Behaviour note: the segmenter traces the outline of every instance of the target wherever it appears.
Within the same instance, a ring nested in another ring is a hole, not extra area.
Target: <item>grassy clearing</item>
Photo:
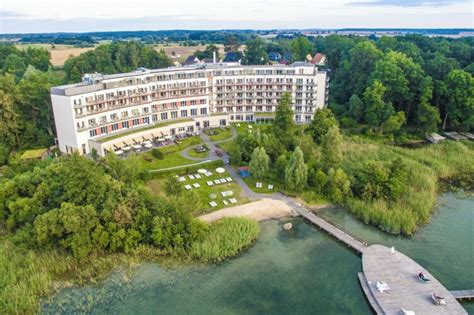
[[[220,141],[228,139],[232,137],[232,130],[227,128],[223,129],[217,128],[213,129],[212,128],[212,132],[215,134],[209,136],[211,140],[211,141],[215,142],[216,141]]]
[[[195,163],[195,161],[192,161],[181,156],[180,152],[186,148],[201,143],[200,137],[192,137],[183,139],[181,144],[175,144],[163,147],[158,150],[163,151],[164,159],[157,159],[151,155],[151,151],[146,152],[136,155],[135,158],[129,159],[130,163],[135,163],[140,171],[144,171],[185,165]]]
[[[217,179],[229,177],[230,175],[226,172],[222,174],[215,173],[215,168],[209,169],[214,175],[207,177],[203,175],[200,179],[191,180],[186,175],[186,181],[181,183],[183,187],[188,184],[199,183],[201,187],[192,189],[188,191],[183,191],[183,194],[195,194],[198,200],[198,201],[195,205],[194,215],[199,215],[207,213],[231,206],[230,202],[227,206],[222,201],[231,198],[235,198],[238,202],[232,205],[233,206],[250,202],[246,197],[241,196],[241,188],[237,183],[233,182],[211,186],[208,186],[206,182]],[[150,180],[145,184],[153,193],[159,196],[164,196],[166,177]],[[229,190],[233,192],[233,196],[225,197],[221,196],[221,192]],[[167,175],[169,176],[184,175],[184,172],[178,172]],[[218,205],[213,208],[208,204],[212,201],[215,201]],[[217,197],[213,199],[209,196],[214,193]],[[206,164],[201,167],[206,169]]]
[[[244,218],[225,218],[211,224],[209,229],[201,242],[195,242],[192,247],[190,252],[192,257],[209,263],[220,262],[230,257],[234,257],[251,245],[258,237],[260,232],[260,228],[257,222]]]

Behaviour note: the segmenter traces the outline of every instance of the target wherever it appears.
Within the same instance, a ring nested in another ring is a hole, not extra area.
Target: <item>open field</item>
[[[47,49],[51,54],[51,63],[55,66],[63,66],[66,60],[71,56],[77,56],[84,52],[94,49],[96,47],[78,48],[71,45],[56,45],[53,49],[51,44],[19,44],[15,46],[19,49],[26,49],[29,47],[34,47]]]

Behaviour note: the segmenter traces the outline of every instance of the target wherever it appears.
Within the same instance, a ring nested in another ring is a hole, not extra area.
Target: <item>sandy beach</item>
[[[284,217],[297,216],[298,214],[288,205],[282,201],[264,198],[264,199],[250,203],[227,208],[210,213],[199,217],[199,219],[206,222],[211,222],[226,217],[246,217],[258,221],[262,221],[272,219],[278,219]]]

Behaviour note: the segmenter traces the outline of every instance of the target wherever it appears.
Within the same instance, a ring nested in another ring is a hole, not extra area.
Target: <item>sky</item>
[[[0,0],[0,33],[82,32],[99,31],[191,29],[295,29],[320,28],[325,29],[362,27],[367,28],[473,28],[474,18],[474,0],[291,0],[164,0],[6,0]]]

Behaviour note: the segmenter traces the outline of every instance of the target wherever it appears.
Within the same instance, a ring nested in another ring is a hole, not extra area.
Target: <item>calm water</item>
[[[195,266],[166,270],[154,264],[147,264],[139,267],[130,282],[124,282],[121,274],[114,274],[102,286],[63,290],[50,304],[44,304],[43,313],[66,313],[89,312],[96,314],[276,314],[371,314],[370,309],[365,300],[356,276],[361,267],[361,259],[352,252],[326,235],[300,219],[293,219],[294,230],[290,232],[283,231],[280,222],[272,221],[262,223],[262,233],[257,243],[241,256],[218,266]],[[413,258],[425,267],[450,289],[474,289],[474,199],[461,199],[449,193],[440,200],[442,204],[430,223],[411,239],[389,236],[359,222],[342,210],[332,209],[324,211],[322,215],[371,243],[379,243],[395,247]],[[474,302],[465,305],[470,313],[474,313]]]

